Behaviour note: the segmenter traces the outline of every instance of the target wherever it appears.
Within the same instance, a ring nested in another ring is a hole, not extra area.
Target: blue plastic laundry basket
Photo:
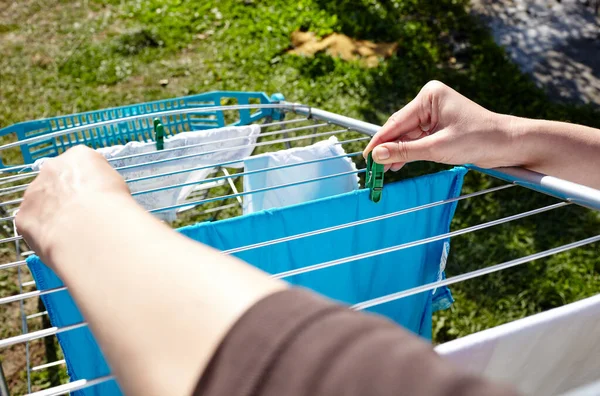
[[[195,95],[136,104],[18,123],[4,128],[0,129],[0,137],[4,137],[4,143],[11,141],[19,141],[79,126],[140,115],[172,110],[213,107],[228,104],[246,105],[255,104],[269,104],[276,100],[282,100],[283,96],[277,93],[270,98],[267,94],[259,92],[215,91]],[[153,125],[150,117],[111,124],[42,140],[20,146],[22,158],[21,164],[29,164],[40,158],[56,156],[75,145],[85,144],[94,149],[119,144],[125,144],[130,141],[147,141],[153,139]],[[188,131],[222,127],[226,125],[246,125],[264,117],[277,116],[277,111],[268,107],[255,110],[247,109],[237,109],[238,119],[227,123],[222,111],[206,112],[191,112],[160,117],[167,135]],[[0,169],[10,166],[0,157]]]

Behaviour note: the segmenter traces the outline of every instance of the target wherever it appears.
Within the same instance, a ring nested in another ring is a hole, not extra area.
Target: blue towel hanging
[[[451,170],[385,185],[380,203],[374,203],[369,198],[369,190],[365,189],[287,207],[267,210],[217,222],[207,222],[181,228],[180,233],[221,250],[225,250],[369,218],[458,196],[466,169],[458,167]],[[449,226],[457,203],[452,203],[414,212],[384,220],[278,244],[236,253],[237,257],[269,273],[274,274],[397,245],[449,232]],[[353,304],[441,279],[440,262],[446,255],[447,239],[436,242],[287,278],[288,282],[306,287],[344,303]],[[431,338],[431,310],[448,307],[453,301],[448,288],[439,288],[433,293],[424,293],[372,308],[371,311],[382,314],[423,337]]]
[[[381,202],[374,203],[368,199],[369,190],[362,190],[293,206],[268,210],[214,223],[203,223],[178,229],[182,234],[216,248],[225,250],[295,234],[351,222],[458,196],[467,169],[459,167],[451,170],[385,185]],[[404,243],[448,232],[457,203],[451,203],[359,226],[238,253],[238,257],[272,274]],[[352,304],[434,281],[445,275],[440,270],[440,263],[447,253],[448,240],[440,241],[287,278],[289,282],[309,288],[339,301]],[[373,312],[383,314],[412,331],[426,338],[431,338],[431,314],[433,310],[448,307],[453,301],[448,288],[439,288],[434,292],[423,293],[372,308]],[[66,359],[68,372],[72,381],[84,378],[90,379],[105,375],[110,371],[89,329],[84,328],[59,334],[58,338]],[[65,326],[83,321],[83,319],[68,291],[41,296],[53,326]],[[34,255],[26,259],[39,290],[63,286],[61,280]],[[121,395],[115,380],[72,393],[76,396]]]

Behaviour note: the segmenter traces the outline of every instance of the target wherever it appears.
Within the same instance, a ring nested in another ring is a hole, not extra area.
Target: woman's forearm
[[[231,257],[192,241],[170,229],[144,212],[130,197],[113,196],[107,197],[97,196],[76,205],[66,216],[61,228],[62,234],[52,253],[50,265],[64,281],[88,322],[110,365],[127,395],[190,395],[200,374],[227,331],[248,308],[263,297],[285,287],[285,283],[268,278],[260,271]]]
[[[561,122],[529,119],[510,116],[499,116],[503,119],[499,124],[509,129],[513,139],[515,165],[519,165],[531,170],[558,177],[595,188],[600,190],[600,130],[584,126]]]
[[[374,160],[389,169],[396,171],[409,162],[424,160],[456,165],[471,164],[484,168],[519,166],[581,184],[600,189],[600,130],[588,127],[559,122],[528,119],[494,113],[475,103],[439,81],[431,81],[423,87],[416,98],[390,117],[384,125],[373,137],[363,152],[365,157],[372,151]]]

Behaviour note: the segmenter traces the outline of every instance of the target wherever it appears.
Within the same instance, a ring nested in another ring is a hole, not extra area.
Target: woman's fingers
[[[418,114],[419,98],[417,97],[410,102],[400,110],[392,115],[384,125],[374,136],[364,150],[363,155],[365,158],[374,147],[380,144],[396,140],[405,134],[417,131],[421,131],[420,126],[421,123]]]
[[[401,141],[385,143],[377,146],[373,149],[373,158],[377,163],[384,164],[391,164],[405,163],[420,160],[436,160],[431,156],[432,148],[436,143],[437,140],[435,134],[421,139],[410,141]]]
[[[384,167],[384,172],[392,171],[395,172],[399,171],[404,165],[404,163],[394,163],[392,164],[385,164]]]
[[[392,163],[390,169],[391,171],[396,172],[398,171],[403,167],[405,163]]]

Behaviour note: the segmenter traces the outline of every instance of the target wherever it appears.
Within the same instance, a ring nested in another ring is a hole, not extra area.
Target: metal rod
[[[0,245],[4,243],[12,242],[17,241],[22,239],[24,238],[20,235],[16,235],[13,237],[11,237],[0,239]],[[14,216],[13,219],[14,221]]]
[[[225,205],[209,209],[203,211],[198,214],[207,214],[223,210],[231,208],[236,207],[239,205],[235,203],[233,203],[231,204]]]
[[[53,293],[67,290],[67,286],[63,286],[44,290],[37,290],[18,294],[1,298],[0,299],[0,305],[24,300],[30,298],[44,295]]]
[[[571,202],[595,210],[600,210],[600,191],[583,185],[567,181],[562,179],[521,168],[513,167],[507,168],[485,169],[477,167],[473,165],[468,165],[470,168],[497,178],[514,183],[527,188]]]
[[[197,167],[189,168],[166,172],[153,174],[130,179],[126,180],[126,184],[147,180],[179,174],[208,169],[215,168],[242,163],[244,160],[233,160]]]
[[[281,104],[288,106],[288,110],[294,111],[295,113],[304,115],[316,119],[330,122],[331,123],[373,136],[382,126],[362,121],[327,111],[312,107],[303,106],[296,103],[282,101]]]
[[[515,186],[510,184],[499,186],[449,199],[442,200],[427,204],[386,214],[348,223],[307,232],[258,243],[248,245],[223,251],[222,254],[234,254],[240,252],[277,244],[291,241],[303,238],[330,232],[383,220],[391,218],[450,203],[505,189]]]
[[[224,177],[226,178],[228,183],[229,183],[231,189],[234,194],[238,194],[239,192],[232,178],[237,176],[238,177],[242,176],[237,174],[233,176],[228,172],[226,168],[222,168],[222,170],[225,175]],[[242,198],[238,195],[236,198],[241,208],[243,204],[242,199]]]
[[[53,327],[12,337],[6,339],[0,340],[0,348],[4,348],[21,343],[35,340],[41,338],[58,334],[64,332],[77,329],[83,327],[87,326],[88,323],[82,322],[73,325],[61,327]]]
[[[241,196],[249,195],[293,186],[300,185],[323,180],[354,174],[364,173],[366,169],[361,169],[359,170],[351,171],[310,179],[274,186],[259,189],[251,191],[247,191],[236,194],[232,194],[224,196],[205,199],[203,200],[187,202],[183,203],[150,210],[147,212],[156,213],[176,209],[193,205],[196,206],[201,204],[234,198]]]
[[[17,236],[5,238],[4,239],[0,239],[0,244],[2,244],[17,241],[22,239],[22,236],[18,235]],[[2,268],[1,265],[0,268]]]
[[[10,205],[18,204],[22,202],[23,200],[21,197],[20,199],[16,199],[2,202],[0,202],[0,207],[2,207]]]
[[[280,128],[284,137],[288,137],[288,133],[286,132],[284,132],[284,126],[280,127]],[[291,143],[290,142],[286,142],[285,144],[285,148],[287,149],[291,149],[292,147]],[[316,134],[317,130],[317,129],[315,129],[314,131]],[[313,124],[315,123],[314,121]]]
[[[45,369],[51,367],[64,364],[67,362],[63,359],[61,360],[60,360],[49,363],[44,364],[37,366],[31,368],[31,371],[37,371]]]
[[[308,108],[308,106],[291,104],[254,104],[250,105],[236,105],[222,106],[200,107],[177,109],[159,112],[142,114],[98,122],[90,124],[82,125],[71,128],[45,134],[10,143],[0,146],[0,152],[14,147],[18,147],[25,144],[30,144],[45,140],[78,132],[90,129],[147,118],[152,118],[182,114],[195,113],[211,113],[216,111],[231,110],[254,109],[289,109],[293,111],[296,108]],[[6,168],[2,171],[13,171],[16,169],[10,168]]]
[[[0,264],[0,270],[21,266],[26,264],[26,261],[24,260],[21,260],[13,262],[4,264]]]
[[[0,189],[0,195],[6,195],[19,192],[25,190],[28,186],[28,184],[24,185],[22,185],[4,188]]]
[[[108,376],[101,377],[91,380],[87,380],[85,379],[79,380],[55,387],[26,395],[27,396],[58,396],[68,394],[68,393],[83,389],[103,383],[108,381],[115,380],[115,378],[112,374]]]
[[[0,362],[0,396],[10,396],[10,394],[8,386],[3,369],[2,364],[2,362]]]
[[[284,125],[295,123],[303,122],[309,120],[306,118],[296,118],[298,119],[293,119],[275,122],[259,124],[261,128],[268,127]]]
[[[199,215],[209,214],[211,213],[221,211],[230,208],[237,207],[239,206],[238,203],[231,203],[233,204],[229,204],[220,206],[202,211],[196,214]]]
[[[26,360],[26,372],[27,388],[28,392],[31,392],[31,370],[30,347],[29,342],[26,342],[25,348]],[[27,316],[25,310],[24,303],[22,299],[19,303],[19,308],[21,319],[21,326],[22,334],[26,334],[30,331],[28,329]],[[23,294],[22,276],[21,269],[20,265],[17,269],[17,280],[19,287],[19,294]],[[20,254],[20,245],[19,240],[15,240],[15,251],[17,260],[22,258]],[[13,233],[16,237],[18,234],[15,221],[12,222]]]
[[[36,176],[39,172],[27,172],[29,173],[3,177],[5,178],[0,178],[0,185],[9,184],[7,183],[15,182]],[[30,163],[25,169],[29,168],[30,170],[31,168]],[[1,174],[2,170],[0,170]]]
[[[376,298],[353,305],[350,309],[361,310],[424,292],[440,287],[446,286],[492,273],[532,261],[596,242],[600,241],[600,235],[589,238],[534,254],[478,270],[448,278],[444,280],[430,283],[403,291]]]
[[[33,314],[31,314],[27,316],[27,319],[31,319],[43,316],[48,314],[47,310],[42,312],[40,312]]]
[[[348,157],[358,156],[362,152],[353,153],[330,157],[290,164],[282,165],[266,168],[250,171],[246,171],[230,175],[228,173],[224,176],[219,176],[198,181],[188,182],[138,191],[130,195],[134,196],[157,192],[165,190],[206,183],[222,180],[229,180],[233,178],[282,169],[317,163]]]
[[[351,262],[401,250],[433,242],[456,236],[465,234],[526,217],[548,211],[570,204],[566,202],[561,202],[555,204],[492,221],[431,237],[369,252],[359,254],[318,264],[308,266],[271,275],[271,277],[278,279],[286,278],[292,276],[310,272]]]
[[[360,137],[358,138],[357,138],[345,140],[341,142],[335,143],[338,144],[344,144],[354,142],[369,140],[372,138],[368,137]]]

